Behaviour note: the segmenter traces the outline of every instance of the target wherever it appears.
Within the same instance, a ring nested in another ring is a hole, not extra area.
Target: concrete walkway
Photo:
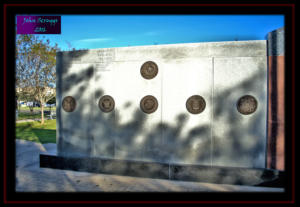
[[[205,191],[214,192],[218,191],[225,192],[282,192],[285,190],[281,188],[255,187],[251,186],[226,185],[222,184],[222,185],[206,183],[174,181],[167,180],[130,177],[126,176],[110,175],[71,171],[65,170],[59,170],[39,167],[39,153],[56,154],[56,144],[42,144],[21,140],[16,140],[16,191],[21,192],[74,192],[78,191],[85,192],[169,192],[173,191],[182,192],[194,192]]]
[[[39,118],[35,118],[37,119],[27,119],[21,120],[17,120],[16,123],[30,122],[37,121],[41,121],[41,119]],[[44,118],[44,120],[50,120],[50,118]]]

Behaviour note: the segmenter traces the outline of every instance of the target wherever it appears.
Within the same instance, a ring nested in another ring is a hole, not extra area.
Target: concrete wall
[[[267,118],[267,48],[266,41],[237,41],[227,42],[197,43],[100,49],[57,53],[57,131],[58,155],[69,157],[97,157],[160,162],[186,164],[196,164],[220,166],[247,167],[264,168],[266,164]],[[255,113],[244,115],[237,111],[237,102],[243,95],[251,95],[256,98],[258,104]],[[199,114],[191,114],[186,110],[186,100],[192,95],[201,95],[205,100],[206,106],[203,112]],[[146,114],[140,108],[140,100],[147,95],[155,96],[158,102],[158,108],[154,113]],[[141,76],[140,67],[147,61],[154,61],[158,67],[158,75],[152,79],[146,79]],[[113,96],[115,103],[115,109],[108,113],[102,112],[98,106],[99,99],[105,95]],[[65,96],[73,96],[76,101],[76,109],[72,112],[66,112],[61,108],[62,101]]]

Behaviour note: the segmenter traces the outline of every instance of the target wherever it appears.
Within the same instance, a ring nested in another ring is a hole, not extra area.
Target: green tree
[[[35,35],[17,35],[16,44],[16,84],[17,90],[23,94],[18,96],[20,97],[25,94],[21,92],[26,90],[26,97],[34,97],[35,100],[40,103],[41,109],[41,124],[44,124],[44,107],[45,103],[51,99],[56,96],[55,90],[56,74],[56,53],[59,49],[58,50],[57,43],[55,46],[51,46],[49,40],[42,39]]]
[[[17,99],[17,100],[21,100],[27,102],[34,102],[35,100],[34,94],[31,88],[27,87],[22,87],[24,88],[17,88],[17,93],[16,91]],[[32,115],[33,111],[34,106],[32,105],[28,105],[28,106]]]
[[[56,97],[51,98],[48,102],[47,100],[47,104],[55,104],[56,102]]]
[[[51,106],[52,104],[56,104],[56,97],[54,97],[48,101],[47,104],[51,104],[50,107],[50,112],[51,110]]]

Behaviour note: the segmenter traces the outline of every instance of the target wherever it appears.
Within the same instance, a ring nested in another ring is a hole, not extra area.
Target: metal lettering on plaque
[[[153,96],[149,95],[147,96],[146,96],[142,99],[140,103],[140,107],[143,112],[148,114],[152,113],[156,111],[158,107],[158,102],[156,98]]]
[[[158,73],[158,67],[155,62],[150,61],[148,61],[144,63],[141,67],[141,71],[140,71],[142,76],[146,79],[151,79],[155,77]]]
[[[257,107],[258,104],[256,99],[253,96],[249,95],[245,95],[238,100],[237,105],[237,109],[241,114],[246,115],[254,113],[256,111]]]
[[[76,107],[76,103],[75,99],[71,96],[68,96],[64,98],[62,102],[62,108],[67,112],[72,112],[74,111]]]
[[[99,101],[98,105],[101,110],[101,111],[106,112],[111,112],[114,108],[115,104],[114,100],[111,96],[107,95],[106,95],[102,97],[101,97]]]
[[[203,97],[202,97],[198,95],[193,95],[195,96],[191,96],[186,102],[186,107],[189,112],[193,114],[198,114],[204,111],[205,107],[206,107],[206,103]]]

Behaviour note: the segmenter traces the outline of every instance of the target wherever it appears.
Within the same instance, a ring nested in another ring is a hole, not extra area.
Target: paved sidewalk
[[[35,118],[37,119],[31,119],[17,120],[16,123],[30,122],[37,121],[41,121],[41,119],[39,118]],[[44,120],[52,120],[49,118],[44,118]]]
[[[87,192],[170,192],[174,191],[181,192],[201,192],[205,191],[214,192],[218,191],[225,192],[278,192],[282,192],[285,190],[281,188],[258,187],[231,185],[223,185],[206,183],[175,181],[158,179],[140,178],[124,176],[99,174],[83,172],[79,172],[66,170],[59,170],[39,167],[39,153],[56,154],[56,144],[42,144],[21,140],[16,140],[16,191],[21,192]]]

